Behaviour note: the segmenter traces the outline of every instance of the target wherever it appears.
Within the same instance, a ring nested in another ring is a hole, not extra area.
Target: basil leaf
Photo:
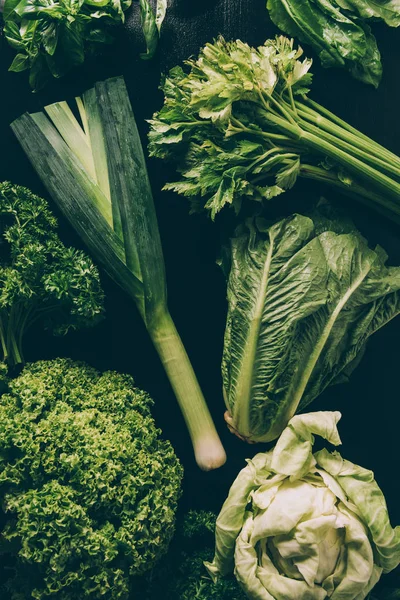
[[[41,32],[42,42],[44,48],[49,55],[53,56],[57,47],[58,40],[59,30],[57,26],[54,22],[47,22]]]
[[[84,59],[84,47],[83,30],[81,25],[78,21],[74,21],[71,23],[65,23],[62,32],[61,40],[63,53],[67,58],[67,63],[70,65],[78,65],[83,63]]]
[[[22,18],[38,18],[42,15],[46,15],[48,17],[57,18],[61,18],[64,13],[62,5],[53,5],[47,6],[40,3],[35,0],[21,0],[15,8],[14,10],[17,15]]]
[[[31,68],[29,77],[29,81],[30,85],[34,91],[38,91],[44,87],[48,81],[50,74],[48,70],[45,57],[41,54],[37,54],[35,58],[31,62]]]
[[[29,68],[29,56],[25,54],[20,53],[15,56],[15,57],[11,65],[8,70],[11,71],[16,72],[20,72],[25,70]]]
[[[15,22],[11,21],[6,21],[4,28],[4,33],[7,40],[10,45],[11,46],[16,49],[19,50],[24,48],[24,43],[23,43],[21,34],[18,26]]]
[[[6,23],[8,19],[12,18],[12,14],[14,11],[15,7],[19,4],[20,0],[5,0],[4,6],[3,9],[3,18]]]
[[[107,31],[99,27],[95,27],[90,29],[87,33],[85,39],[89,41],[94,43],[98,43],[111,44],[114,40],[114,36]]]
[[[90,6],[103,7],[107,6],[109,4],[109,0],[85,0],[85,4]]]

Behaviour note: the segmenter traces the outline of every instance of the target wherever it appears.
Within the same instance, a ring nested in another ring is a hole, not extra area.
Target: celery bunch
[[[395,221],[400,223],[400,158],[366,136],[308,97],[312,81],[311,60],[301,58],[303,49],[294,47],[293,40],[280,36],[255,49],[240,41],[226,42],[222,39],[205,45],[198,58],[187,62],[188,72],[178,66],[171,70],[163,85],[165,104],[151,121],[150,155],[176,161],[181,178],[165,186],[190,198],[192,211],[207,210],[213,217],[227,205],[239,212],[242,202],[262,203],[278,196],[294,186],[298,177],[309,178],[326,183],[372,207]]]

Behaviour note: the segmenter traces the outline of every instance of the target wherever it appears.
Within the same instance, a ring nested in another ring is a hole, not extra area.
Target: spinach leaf
[[[357,24],[346,18],[329,2],[323,2],[324,10],[319,1],[315,3],[309,0],[302,0],[298,2],[294,0],[268,0],[267,8],[274,23],[281,29],[290,35],[296,37],[303,43],[312,45],[319,56],[323,65],[327,67],[334,66],[344,66],[346,61],[361,58],[365,53],[366,42],[363,30]],[[340,28],[337,22],[341,23]]]
[[[388,26],[397,27],[400,25],[400,5],[398,0],[335,0],[340,7],[346,10],[352,11],[364,19],[374,18],[383,20]]]
[[[324,67],[334,66],[347,68],[355,78],[378,87],[382,74],[382,69],[379,52],[375,38],[365,20],[371,18],[384,20],[387,24],[396,27],[400,25],[400,3],[396,0],[391,0],[384,2],[357,0],[268,0],[267,5],[272,21],[284,32],[299,39],[303,43],[311,45],[317,53]]]

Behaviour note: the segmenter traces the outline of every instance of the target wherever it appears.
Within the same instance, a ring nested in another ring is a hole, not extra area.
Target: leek
[[[216,469],[225,462],[226,456],[188,357],[168,310],[164,261],[154,205],[143,152],[135,120],[123,78],[113,78],[97,84],[76,100],[82,126],[66,102],[60,102],[45,108],[46,113],[24,114],[12,123],[11,127],[49,193],[93,254],[103,265],[106,271],[134,300],[163,364],[184,416],[192,440],[197,464],[204,470]]]

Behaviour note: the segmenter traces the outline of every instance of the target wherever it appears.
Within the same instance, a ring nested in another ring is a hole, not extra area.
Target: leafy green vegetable
[[[63,76],[73,68],[82,64],[86,54],[95,54],[103,44],[112,44],[114,40],[114,29],[124,23],[126,10],[132,5],[132,0],[5,0],[3,15],[5,24],[4,33],[9,44],[18,52],[8,70],[17,72],[30,70],[29,81],[33,91],[41,90],[52,77],[59,78]],[[142,57],[148,59],[153,57],[157,48],[161,27],[167,9],[167,0],[158,0],[155,13],[147,0],[139,0],[140,5],[142,28],[148,50]]]
[[[135,387],[131,377],[112,372],[101,374],[84,364],[65,359],[28,364],[19,377],[10,382],[10,392],[0,398],[0,493],[5,522],[2,534],[2,552],[15,555],[15,576],[6,583],[11,600],[26,598],[56,598],[60,600],[81,600],[85,598],[112,600],[128,600],[133,583],[132,577],[148,571],[166,551],[174,530],[176,508],[181,486],[182,469],[169,442],[161,439],[150,412],[152,401],[148,395]]]
[[[142,28],[146,42],[147,49],[145,53],[141,54],[142,59],[152,59],[157,49],[162,24],[166,14],[167,4],[167,0],[157,0],[156,14],[153,10],[148,0],[139,0],[140,4],[140,8]]]
[[[64,246],[57,235],[57,221],[49,210],[45,200],[35,195],[28,189],[7,182],[0,184],[0,340],[2,351],[2,360],[12,365],[23,362],[22,344],[25,332],[35,323],[40,320],[46,328],[60,335],[64,335],[68,330],[93,325],[103,316],[103,294],[100,283],[98,270],[84,253]]]
[[[203,562],[212,559],[213,553],[216,514],[205,511],[190,511],[177,526],[177,532],[171,544],[169,552],[165,559],[159,563],[150,575],[147,582],[139,597],[143,600],[158,600],[162,598],[166,600],[245,600],[245,596],[233,577],[220,580],[214,583],[206,571]]]
[[[295,184],[298,176],[324,182],[354,197],[400,223],[400,158],[393,154],[305,96],[311,86],[310,59],[299,60],[303,50],[293,48],[293,41],[281,36],[255,49],[240,41],[226,42],[222,39],[203,47],[197,60],[188,61],[189,73],[178,67],[171,70],[163,85],[165,100],[164,107],[151,119],[149,154],[177,162],[181,180],[164,186],[190,198],[193,211],[206,210],[214,217],[224,206],[232,206],[238,213],[244,200],[257,209],[257,204],[278,196]]]
[[[353,0],[267,0],[267,8],[272,20],[284,33],[297,38],[300,42],[311,45],[318,54],[323,66],[328,67],[334,66],[347,68],[355,78],[378,87],[382,74],[382,68],[380,56],[376,41],[365,19],[382,20],[389,26],[396,27],[400,26],[400,5],[398,0],[381,1]]]
[[[324,449],[312,455],[314,435],[318,435],[335,445],[341,444],[336,425],[341,416],[339,412],[321,412],[295,416],[283,432],[274,449],[267,453],[258,453],[238,475],[217,519],[215,556],[213,562],[206,565],[212,577],[216,579],[233,572],[249,598],[254,600],[289,599],[297,600],[330,598],[340,600],[363,600],[381,577],[395,568],[400,563],[400,527],[391,527],[384,497],[371,472],[344,459],[336,452],[331,453]]]
[[[164,262],[156,215],[143,152],[132,109],[123,78],[114,78],[98,84],[86,93],[78,102],[83,128],[78,122],[65,101],[45,108],[51,120],[42,113],[22,116],[12,124],[13,130],[50,194],[94,255],[102,263],[109,274],[133,298],[162,361],[184,415],[192,440],[198,464],[204,469],[216,468],[225,462],[226,457],[186,352],[168,310]]]
[[[400,7],[397,1],[378,5],[376,2],[329,0],[267,0],[267,8],[274,24],[287,34],[295,37],[304,44],[310,44],[317,53],[324,67],[346,67],[357,79],[378,87],[382,76],[382,67],[380,54],[375,39],[369,27],[360,17],[367,19],[371,17],[385,19],[388,25],[396,26],[400,25]]]
[[[271,441],[278,436],[298,409],[303,409],[329,385],[347,377],[357,365],[363,354],[368,338],[400,312],[400,267],[385,266],[387,256],[382,248],[369,249],[367,242],[351,224],[338,217],[330,218],[329,207],[325,219],[322,206],[311,218],[295,214],[268,227],[261,219],[255,224],[251,221],[245,226],[240,227],[231,242],[228,287],[228,312],[222,366],[225,400],[228,411],[226,418],[230,428],[248,441]]]
[[[11,71],[30,70],[29,82],[34,91],[41,89],[51,77],[60,78],[77,65],[83,64],[86,52],[95,52],[100,44],[109,44],[113,42],[112,28],[124,22],[124,13],[131,4],[131,0],[6,0],[4,6],[5,36],[9,44],[19,52],[10,67]]]
[[[369,18],[382,20],[388,25],[392,27],[398,27],[400,24],[400,8],[398,0],[332,0],[342,9],[353,12],[356,15],[364,19],[369,19]],[[325,3],[324,0],[317,0],[323,7]]]

